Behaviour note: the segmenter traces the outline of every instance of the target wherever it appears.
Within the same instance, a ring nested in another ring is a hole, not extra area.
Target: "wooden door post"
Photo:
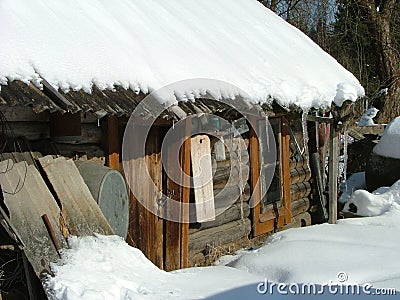
[[[103,127],[103,142],[106,153],[106,165],[113,169],[119,170],[120,168],[119,160],[120,156],[120,151],[119,130],[119,126],[118,117],[113,115],[109,115]]]
[[[339,147],[338,138],[338,133],[335,124],[331,124],[330,127],[329,163],[329,220],[328,220],[330,224],[337,224],[337,204],[338,188],[337,184],[338,174],[338,145]]]

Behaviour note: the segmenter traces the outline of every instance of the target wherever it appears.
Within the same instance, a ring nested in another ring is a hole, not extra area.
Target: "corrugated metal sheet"
[[[136,107],[147,96],[142,93],[136,93],[130,89],[126,90],[121,87],[116,87],[114,91],[108,90],[101,91],[97,87],[93,87],[92,93],[88,94],[83,91],[71,91],[67,93],[62,93],[65,99],[71,103],[70,112],[74,113],[79,112],[91,112],[96,114],[100,117],[110,114],[120,117],[129,117]],[[13,81],[4,86],[1,86],[0,99],[0,104],[11,106],[31,107],[35,112],[39,113],[47,110],[51,112],[65,112],[65,110],[54,101],[54,95],[49,95],[46,90],[41,90],[32,84],[26,84],[20,81]],[[201,113],[213,113],[226,116],[235,114],[233,107],[225,103],[216,101],[209,99],[199,99],[194,102],[193,101],[179,102],[179,107],[173,107],[165,111],[161,114],[160,118],[179,120],[186,116]],[[242,110],[256,112],[261,110],[261,107],[257,105],[251,105],[243,99],[230,100],[235,107]],[[155,107],[144,107],[144,110],[149,118],[154,111],[159,111],[162,105],[155,101],[151,105],[161,105],[157,110]]]

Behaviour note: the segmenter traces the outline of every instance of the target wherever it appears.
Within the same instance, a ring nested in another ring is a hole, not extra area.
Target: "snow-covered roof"
[[[229,83],[238,88],[232,88],[227,85],[202,86],[202,83],[178,85],[162,95],[163,101],[174,100],[176,95],[181,98],[197,98],[207,92],[225,98],[247,93],[252,101],[262,103],[275,99],[285,106],[318,107],[330,105],[333,100],[340,105],[343,100],[356,98],[364,95],[364,90],[356,78],[300,31],[287,23],[255,0],[116,0],[112,1],[106,0],[1,0],[0,5],[0,84],[5,85],[8,81],[19,80],[40,85],[40,77],[45,78],[51,85],[64,91],[82,89],[89,94],[94,84],[101,89],[111,89],[116,86],[147,93],[177,81],[198,78],[218,79]]]

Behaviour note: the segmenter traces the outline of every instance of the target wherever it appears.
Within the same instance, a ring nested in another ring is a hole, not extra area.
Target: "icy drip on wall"
[[[344,184],[347,180],[347,168],[348,152],[348,148],[349,138],[348,131],[345,131],[342,136],[343,148],[343,154],[341,157],[341,166],[340,171],[341,171],[339,175],[340,182],[344,182]],[[347,187],[345,183],[345,191],[347,191]]]
[[[307,117],[309,112],[309,108],[304,108],[302,114],[302,126],[303,144],[303,149],[301,153],[302,157],[306,156],[307,163],[309,161],[308,156],[309,151],[308,150],[308,142],[309,140],[307,122]]]

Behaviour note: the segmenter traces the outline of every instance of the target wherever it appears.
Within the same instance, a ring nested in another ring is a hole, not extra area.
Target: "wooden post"
[[[286,119],[283,119],[282,128],[282,141],[280,149],[281,149],[281,155],[282,177],[283,201],[285,212],[285,224],[290,224],[292,221],[291,198],[291,193],[290,188],[291,184],[290,165],[290,142],[289,125]]]
[[[165,220],[165,235],[164,242],[165,246],[164,263],[164,270],[169,271],[184,268],[188,266],[188,245],[189,223],[188,225],[189,213],[188,208],[184,205],[189,203],[190,193],[190,182],[186,182],[185,178],[181,176],[180,185],[169,178],[167,178],[167,194],[170,198],[183,203],[182,210],[180,213],[180,222]],[[167,158],[172,157],[179,151],[179,157],[180,169],[176,170],[173,165],[172,168],[169,172],[175,172],[174,176],[177,177],[183,171],[186,175],[190,176],[190,150],[191,146],[190,131],[190,121],[186,121],[186,132],[182,132],[183,136],[187,137],[181,146],[179,140],[173,145],[169,145],[169,149],[167,152]],[[167,204],[166,213],[168,215],[168,202]],[[167,159],[167,165],[170,160],[171,159]]]
[[[163,236],[163,219],[149,211],[142,203],[151,208],[157,207],[159,198],[163,187],[161,151],[161,134],[160,127],[156,126],[152,127],[147,136],[144,126],[142,131],[139,125],[135,133],[134,138],[131,142],[132,147],[141,147],[143,141],[146,140],[145,157],[131,157],[128,163],[129,171],[126,175],[132,189],[140,192],[136,195],[142,198],[137,200],[131,193],[130,214],[130,218],[128,234],[128,239],[129,243],[139,248],[146,256],[150,260],[160,269],[164,269]],[[158,188],[158,192],[153,189],[153,183]],[[146,168],[150,179],[145,177]],[[136,151],[131,152],[136,153]]]
[[[118,118],[113,115],[108,116],[106,121],[103,125],[103,141],[104,147],[106,151],[106,165],[113,169],[119,170],[120,168],[119,160],[120,154],[119,130],[118,125],[119,125]]]
[[[338,133],[336,128],[334,124],[330,124],[330,140],[329,163],[329,224],[337,224],[337,204],[338,188],[337,184],[338,174],[338,145],[339,147],[338,140]]]
[[[260,234],[257,225],[260,221],[260,206],[261,197],[260,184],[257,189],[257,183],[259,179],[260,173],[259,148],[259,141],[256,133],[256,129],[249,126],[250,128],[249,135],[250,133],[249,142],[250,168],[251,189],[252,197],[252,203],[249,205],[253,206],[252,213],[253,224],[252,229],[252,234],[254,237]],[[255,207],[254,202],[259,202]],[[253,123],[257,124],[256,121]]]

